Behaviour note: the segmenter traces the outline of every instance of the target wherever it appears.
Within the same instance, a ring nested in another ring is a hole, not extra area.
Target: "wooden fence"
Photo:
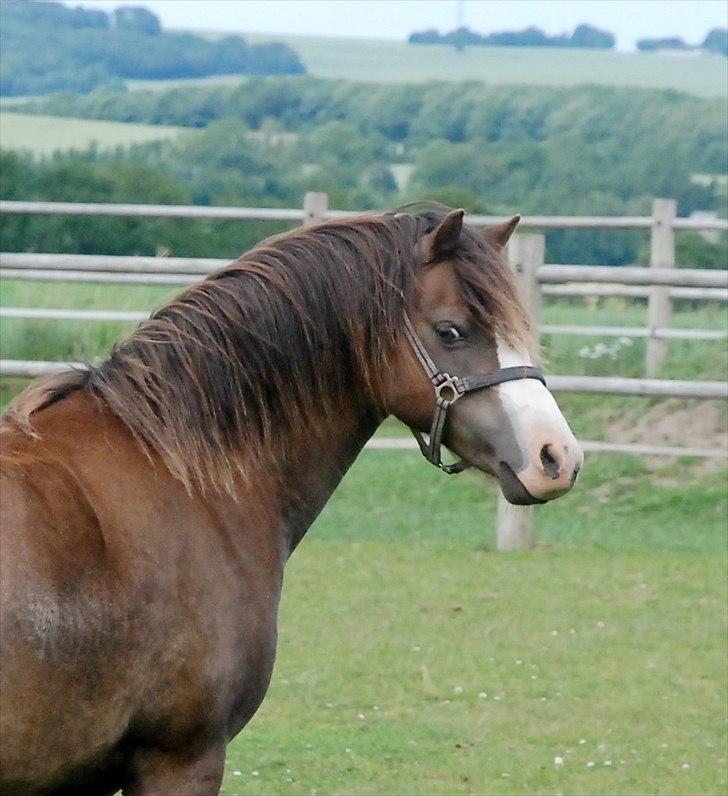
[[[651,217],[566,217],[529,216],[522,219],[519,230],[568,229],[649,229],[651,233],[650,264],[649,268],[564,265],[545,265],[544,234],[517,234],[509,245],[509,259],[518,276],[526,302],[542,334],[646,337],[645,379],[579,376],[549,376],[549,387],[556,392],[569,392],[695,398],[727,398],[728,388],[724,382],[661,380],[654,378],[666,357],[670,340],[726,340],[726,331],[670,328],[672,299],[728,300],[728,271],[717,270],[676,269],[674,234],[679,229],[728,231],[728,221],[720,219],[677,218],[674,200],[655,199]],[[155,284],[183,284],[195,281],[226,264],[227,260],[196,258],[122,257],[92,255],[1,253],[0,277],[31,280]],[[110,216],[265,220],[309,224],[326,219],[356,216],[358,212],[329,210],[327,194],[308,192],[301,209],[139,205],[0,201],[0,213],[55,214]],[[592,294],[648,298],[648,327],[545,325],[540,323],[542,296],[582,296]],[[146,312],[2,307],[0,317],[96,321],[138,321],[146,317]],[[498,548],[507,550],[533,545],[532,509],[512,506],[501,499],[498,516]],[[584,449],[652,455],[725,456],[724,450],[586,442]],[[66,363],[0,360],[0,375],[30,377],[56,372]],[[411,447],[414,441],[376,439],[370,445],[377,448]],[[500,217],[474,215],[467,218],[468,224],[482,226],[504,220]]]

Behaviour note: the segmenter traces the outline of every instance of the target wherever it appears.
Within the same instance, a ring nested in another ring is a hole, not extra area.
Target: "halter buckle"
[[[446,373],[442,373],[442,380],[435,387],[436,397],[439,403],[441,401],[447,402],[449,406],[454,403],[465,393],[464,386],[461,379],[456,376],[451,376]]]

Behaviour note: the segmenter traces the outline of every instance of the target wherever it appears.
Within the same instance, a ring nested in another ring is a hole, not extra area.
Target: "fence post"
[[[651,378],[656,377],[667,355],[669,343],[667,339],[659,339],[655,337],[655,328],[669,328],[671,315],[670,287],[654,285],[649,288],[648,311],[648,324],[650,335],[647,341],[645,367],[646,377]],[[675,268],[675,247],[673,222],[676,216],[676,200],[658,198],[653,201],[653,219],[651,231],[650,268]]]
[[[509,243],[508,250],[509,263],[516,276],[522,298],[532,319],[534,331],[537,337],[540,321],[541,295],[537,274],[538,267],[544,263],[545,251],[545,237],[541,234],[524,234],[514,236]],[[499,492],[497,520],[497,549],[502,551],[506,550],[527,549],[534,546],[533,508],[529,506],[517,506],[510,504]]]
[[[304,212],[305,216],[303,224],[305,226],[318,223],[324,220],[328,211],[328,194],[321,192],[309,192],[305,192],[304,201]]]

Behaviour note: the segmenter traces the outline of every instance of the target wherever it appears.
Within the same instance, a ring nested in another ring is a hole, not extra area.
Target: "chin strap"
[[[437,404],[428,438],[419,430],[411,429],[423,456],[431,463],[448,474],[455,474],[463,471],[468,466],[461,460],[448,465],[442,462],[441,452],[442,440],[448,410],[455,402],[468,393],[491,387],[509,381],[532,378],[546,385],[544,377],[540,370],[532,366],[519,366],[503,368],[462,378],[441,372],[432,359],[415,331],[409,317],[405,312],[404,321],[405,335],[415,354],[433,385]]]

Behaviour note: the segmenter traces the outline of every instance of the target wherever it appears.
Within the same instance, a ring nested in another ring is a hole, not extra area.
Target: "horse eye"
[[[459,330],[454,325],[442,325],[435,328],[436,334],[440,341],[446,344],[452,344],[460,341],[463,337]]]

